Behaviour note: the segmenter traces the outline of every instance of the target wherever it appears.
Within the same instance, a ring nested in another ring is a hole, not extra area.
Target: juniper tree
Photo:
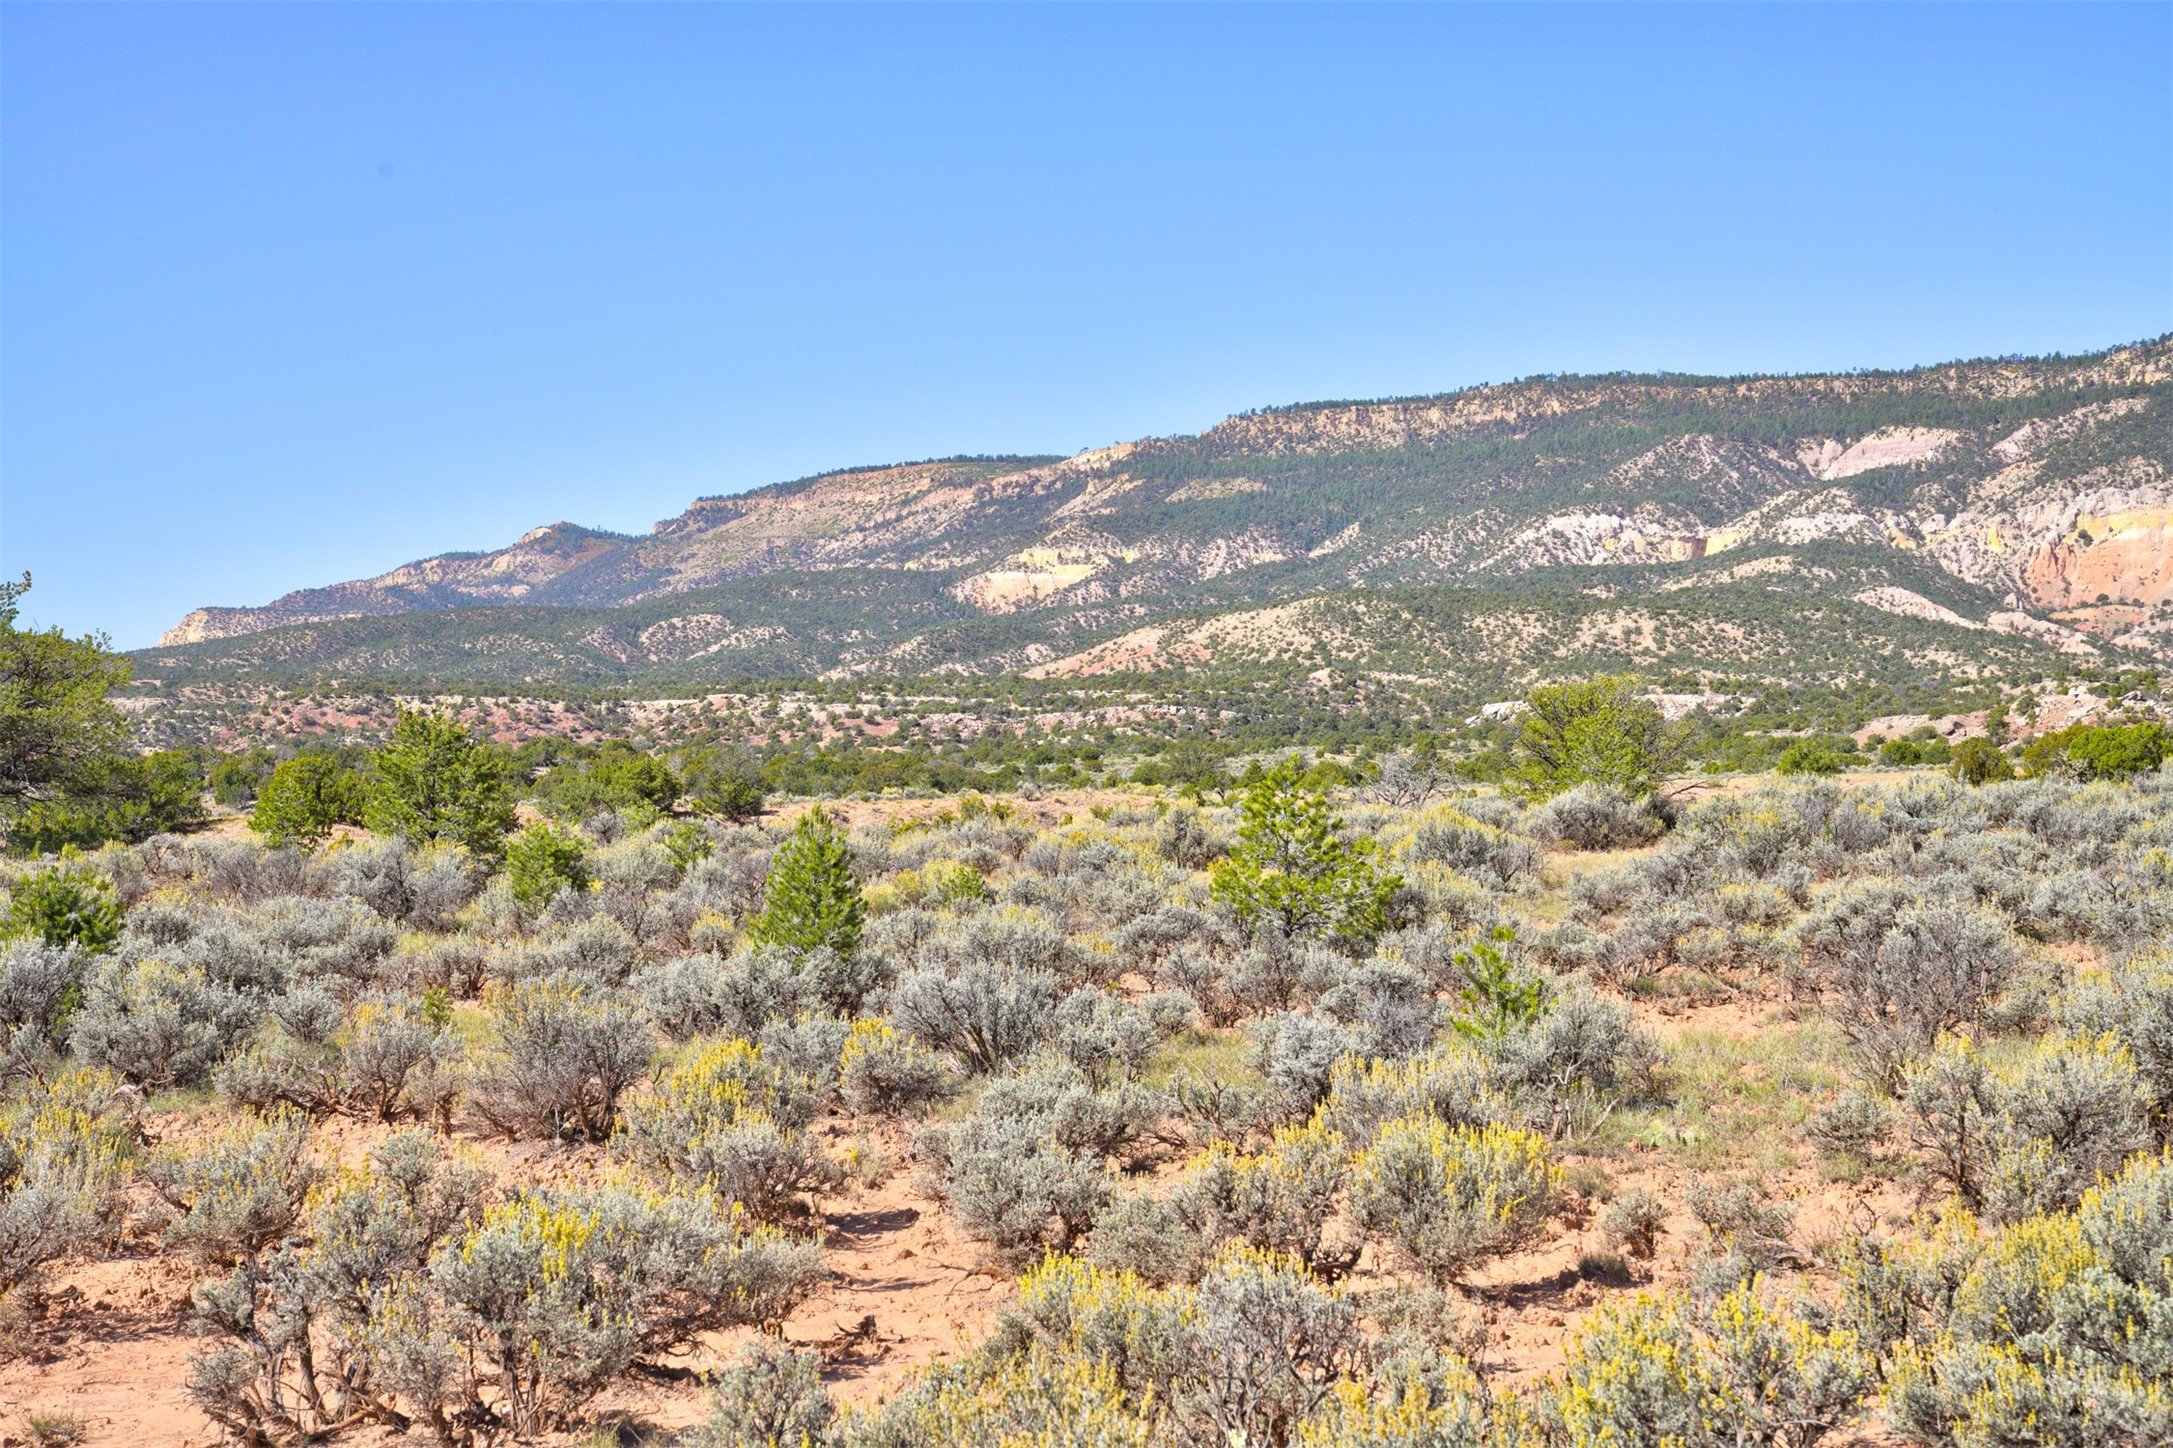
[[[305,754],[280,763],[258,792],[250,827],[272,844],[314,848],[328,838],[335,824],[361,822],[365,791],[359,774],[329,755]]]
[[[514,821],[512,795],[501,761],[454,718],[403,708],[386,744],[373,755],[375,777],[365,808],[365,821],[374,832],[404,835],[413,841],[444,840],[460,843],[480,858],[495,860]]]

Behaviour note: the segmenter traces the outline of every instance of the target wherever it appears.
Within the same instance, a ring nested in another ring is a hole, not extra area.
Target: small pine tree
[[[359,774],[328,755],[304,754],[279,764],[259,790],[251,822],[252,829],[272,844],[311,849],[323,843],[337,823],[360,823],[365,791]]]
[[[1327,932],[1368,940],[1383,928],[1388,899],[1401,884],[1401,877],[1377,869],[1373,842],[1340,838],[1341,822],[1331,811],[1324,793],[1306,788],[1295,757],[1262,774],[1244,792],[1237,846],[1212,871],[1212,892],[1242,919],[1269,926],[1286,939]]]
[[[844,957],[857,946],[867,911],[856,877],[852,874],[850,850],[843,833],[819,807],[804,814],[774,859],[767,886],[764,907],[748,927],[747,936],[754,942],[807,951],[826,946]]]
[[[1458,996],[1462,1009],[1451,1021],[1453,1028],[1468,1039],[1487,1040],[1508,1035],[1538,1020],[1552,1004],[1552,992],[1543,978],[1522,966],[1502,947],[1515,941],[1514,928],[1503,925],[1452,958],[1464,984]]]
[[[513,799],[502,761],[453,718],[403,708],[387,742],[373,757],[375,778],[367,799],[364,819],[373,832],[404,835],[412,841],[443,840],[460,843],[478,858],[496,860],[514,820]]]

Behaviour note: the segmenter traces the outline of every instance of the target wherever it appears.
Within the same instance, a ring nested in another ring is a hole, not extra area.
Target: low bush
[[[564,1137],[600,1143],[612,1133],[620,1095],[646,1072],[655,1047],[646,1015],[626,1001],[580,976],[558,975],[505,988],[496,1001],[497,1042],[482,1061],[470,1100],[491,1126],[510,1135]]]
[[[466,1423],[518,1438],[561,1429],[584,1404],[640,1361],[683,1347],[701,1333],[778,1322],[813,1289],[821,1274],[818,1249],[762,1231],[748,1233],[700,1197],[654,1195],[624,1184],[571,1191],[533,1190],[514,1195],[433,1252],[425,1272],[379,1295],[362,1338],[386,1388],[450,1424]]]
[[[1998,1066],[1965,1041],[1949,1037],[1906,1073],[1900,1095],[1913,1142],[1926,1154],[1928,1170],[1970,1206],[2004,1222],[2072,1206],[2099,1176],[2116,1170],[2129,1155],[2150,1143],[2148,1092],[2127,1051],[2113,1038],[2047,1040],[2016,1062]]]
[[[1561,1173],[1550,1162],[1545,1144],[1537,1135],[1507,1127],[1449,1127],[1433,1117],[1406,1117],[1385,1125],[1351,1165],[1350,1208],[1358,1224],[1443,1285],[1454,1281],[1479,1260],[1511,1250],[1534,1237],[1546,1222],[1560,1190]]]
[[[1324,1280],[1334,1280],[1355,1266],[1362,1242],[1330,1238],[1331,1220],[1350,1169],[1350,1151],[1344,1140],[1318,1118],[1307,1125],[1278,1129],[1262,1152],[1248,1155],[1227,1142],[1214,1142],[1190,1167],[1171,1199],[1171,1207],[1188,1232],[1207,1250],[1231,1239],[1293,1259]]]
[[[110,1074],[77,1069],[31,1085],[0,1106],[0,1306],[48,1263],[92,1241],[109,1222],[126,1178],[136,1134],[115,1103],[116,1080]]]
[[[743,1039],[717,1041],[692,1053],[659,1074],[651,1090],[627,1108],[622,1141],[630,1154],[713,1191],[721,1201],[738,1205],[757,1221],[777,1221],[795,1213],[800,1193],[825,1189],[837,1181],[836,1169],[804,1131],[816,1108],[818,1088],[805,1078],[769,1063],[760,1049]]]
[[[1531,829],[1540,836],[1561,847],[1589,851],[1627,849],[1650,843],[1662,833],[1662,822],[1647,806],[1616,786],[1590,781],[1550,798],[1534,812]]]
[[[47,1048],[58,1049],[65,1043],[73,1016],[82,998],[86,958],[75,944],[54,945],[19,940],[0,945],[0,1040],[6,1039],[11,1031],[21,1030]]]
[[[2161,1326],[2173,1312],[2173,1289],[2164,1266],[2173,1237],[2173,1158],[2141,1157],[2087,1193],[2074,1211],[2025,1219],[1993,1234],[1964,1217],[1923,1243],[1871,1244],[1843,1263],[1843,1283],[1852,1316],[1867,1325],[1866,1338],[1889,1355],[1887,1417],[1911,1442],[1953,1448],[1986,1443],[2135,1444],[2162,1442],[2173,1429],[2172,1361]]]
[[[210,978],[200,966],[174,966],[153,957],[131,962],[117,957],[102,962],[89,976],[82,1007],[74,1017],[71,1033],[72,1046],[87,1064],[112,1070],[147,1089],[200,1085],[208,1079],[214,1067],[250,1039],[264,1018],[265,1007],[259,999]]]
[[[972,963],[952,975],[939,969],[921,969],[901,979],[891,994],[890,1016],[895,1025],[928,1045],[953,1052],[973,1072],[987,1075],[1022,1057],[1050,1034],[1057,984],[1052,975],[1039,970],[1007,970],[991,964]]]
[[[693,1448],[813,1448],[828,1441],[830,1426],[837,1413],[821,1380],[821,1356],[764,1338],[743,1345],[736,1359],[718,1375],[711,1413],[689,1440]]]
[[[839,1076],[843,1098],[852,1111],[912,1115],[949,1097],[956,1088],[956,1071],[947,1061],[897,1033],[888,1022],[878,1019],[855,1020],[840,1053]]]
[[[1814,1310],[1780,1306],[1762,1282],[1743,1283],[1702,1310],[1680,1295],[1639,1295],[1626,1304],[1603,1306],[1588,1322],[1572,1348],[1559,1387],[1542,1400],[1552,1440],[1579,1448],[1621,1444],[1667,1444],[1690,1448],[1807,1448],[1851,1418],[1876,1383],[1875,1366],[1851,1332],[1820,1328]]]
[[[308,1120],[302,1113],[288,1111],[263,1114],[248,1113],[196,1144],[158,1149],[143,1160],[141,1173],[174,1215],[164,1233],[167,1243],[207,1259],[229,1261],[252,1258],[287,1235],[301,1219],[304,1202],[322,1173],[307,1158]]]

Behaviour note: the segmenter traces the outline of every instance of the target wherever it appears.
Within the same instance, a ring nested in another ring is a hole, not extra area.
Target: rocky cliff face
[[[1230,418],[1197,437],[1153,440],[1061,459],[962,459],[842,472],[696,504],[638,539],[556,524],[495,553],[426,559],[375,578],[292,594],[262,608],[198,609],[161,642],[193,646],[288,626],[506,604],[643,609],[640,626],[610,633],[617,657],[681,660],[776,644],[780,620],[703,605],[672,613],[670,599],[754,580],[844,575],[943,626],[972,617],[1043,620],[1053,637],[1029,651],[1096,669],[1141,653],[1155,615],[1274,603],[1274,596],[1358,587],[1494,587],[1581,572],[1588,590],[1671,592],[1825,547],[1884,557],[1909,578],[1862,578],[1852,597],[1885,613],[1991,632],[1993,614],[2012,615],[2004,630],[2068,646],[2162,652],[2173,590],[2173,343],[2162,341],[2083,358],[1958,364],[1903,373],[1789,378],[1576,378],[1536,380],[1423,399],[1297,407]],[[1922,598],[1924,568],[1965,592],[1897,614],[1892,589]],[[862,646],[841,638],[842,653],[895,662],[920,645]],[[1083,654],[1066,646],[1081,629],[1106,635]]]
[[[290,593],[265,606],[253,608],[208,607],[194,610],[161,636],[161,647],[214,640],[294,624],[445,608],[464,603],[510,603],[530,600],[537,591],[575,569],[617,553],[633,540],[621,536],[561,523],[531,530],[507,548],[481,554],[448,554],[408,564],[377,577]]]

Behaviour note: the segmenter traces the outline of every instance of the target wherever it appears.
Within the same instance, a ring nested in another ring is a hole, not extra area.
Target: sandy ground
[[[880,1402],[918,1367],[972,1349],[1016,1291],[1011,1276],[990,1270],[937,1206],[912,1189],[909,1126],[832,1117],[817,1125],[836,1153],[855,1143],[893,1166],[818,1203],[829,1283],[785,1324],[787,1340],[823,1351],[831,1390],[841,1401]],[[30,1412],[78,1415],[87,1425],[87,1444],[207,1448],[221,1436],[186,1396],[187,1360],[206,1346],[188,1327],[190,1292],[210,1271],[155,1252],[154,1231],[141,1220],[117,1249],[100,1260],[63,1263],[50,1274],[45,1299],[0,1342],[0,1448],[26,1443],[21,1423]],[[1488,1328],[1483,1363],[1493,1381],[1518,1385],[1558,1369],[1581,1321],[1600,1303],[1650,1283],[1680,1283],[1707,1249],[1702,1229],[1682,1204],[1692,1176],[1661,1152],[1636,1149],[1604,1159],[1564,1153],[1564,1165],[1595,1164],[1610,1177],[1614,1194],[1645,1186],[1670,1205],[1659,1255],[1629,1282],[1596,1283],[1579,1275],[1579,1259],[1609,1247],[1599,1226],[1605,1204],[1573,1197],[1542,1241],[1477,1273],[1468,1283],[1470,1304]],[[1799,1242],[1817,1241],[1848,1227],[1906,1220],[1914,1199],[1891,1182],[1864,1187],[1824,1181],[1805,1164],[1770,1182],[1776,1194],[1795,1201]],[[1665,1041],[1696,1031],[1747,1040],[1778,1023],[1775,1001],[1738,996],[1717,1002],[1639,1001],[1639,1022]],[[680,1382],[626,1381],[592,1405],[590,1423],[614,1420],[668,1431],[700,1421],[708,1394],[690,1378]],[[599,1150],[497,1141],[462,1130],[455,1135],[485,1155],[508,1186],[580,1174],[603,1161]],[[1087,819],[1096,807],[1153,806],[1153,797],[1120,791],[1079,790],[1005,803],[1042,826]],[[857,801],[830,807],[851,825],[923,818],[958,807],[954,799]],[[333,1118],[318,1125],[312,1139],[325,1159],[353,1165],[386,1128]],[[729,1359],[744,1333],[712,1337],[671,1365],[697,1375]],[[1617,860],[1619,855],[1552,856],[1549,867],[1563,878]],[[1360,1289],[1390,1281],[1370,1248],[1351,1280]],[[188,1117],[147,1118],[151,1136],[186,1134]],[[1884,1444],[1893,1441],[1868,1431],[1836,1443]],[[1723,779],[1710,786],[1731,792],[1763,781]],[[789,823],[805,806],[787,806],[767,819]],[[342,1441],[372,1443],[369,1432]]]

